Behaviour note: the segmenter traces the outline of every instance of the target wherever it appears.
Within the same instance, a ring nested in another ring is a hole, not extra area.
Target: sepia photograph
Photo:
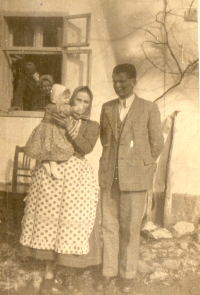
[[[0,0],[0,229],[0,295],[118,295],[122,294],[139,295],[200,295],[200,152],[199,93],[198,0]]]

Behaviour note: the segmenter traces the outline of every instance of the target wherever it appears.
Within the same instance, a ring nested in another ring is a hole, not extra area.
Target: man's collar
[[[38,82],[40,77],[38,72],[34,72],[36,73],[32,74],[32,77]]]
[[[125,102],[125,107],[129,107],[131,105],[135,98],[135,94],[133,93],[131,96],[125,99],[123,99],[119,98],[119,103],[121,106],[124,105]]]

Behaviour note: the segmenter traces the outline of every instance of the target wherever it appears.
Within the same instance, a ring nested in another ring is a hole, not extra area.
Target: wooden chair
[[[12,192],[15,193],[26,193],[29,187],[31,180],[31,169],[35,166],[36,162],[36,160],[30,158],[26,155],[24,151],[24,147],[16,146],[15,151],[13,168],[12,187]]]

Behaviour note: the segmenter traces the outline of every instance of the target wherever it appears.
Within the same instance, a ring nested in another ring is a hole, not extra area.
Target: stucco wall
[[[1,140],[0,149],[1,159],[0,178],[0,182],[2,183],[11,182],[14,154],[16,144],[17,145],[21,146],[25,145],[29,135],[30,131],[40,122],[41,118],[30,118],[10,117],[0,117],[0,126]]]

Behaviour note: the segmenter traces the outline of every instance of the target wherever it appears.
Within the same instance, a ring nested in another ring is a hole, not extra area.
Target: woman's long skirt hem
[[[89,266],[93,266],[98,265],[102,263],[102,244],[101,237],[100,220],[101,216],[100,209],[100,204],[98,204],[96,213],[96,217],[93,229],[91,235],[89,239],[89,248],[90,250],[88,254],[82,255],[66,254],[62,254],[58,253],[53,250],[45,250],[35,249],[28,246],[20,245],[20,252],[22,255],[32,257],[36,259],[45,260],[50,260],[55,261],[58,265],[70,267],[81,268],[85,268]]]
[[[72,267],[81,268],[85,268],[89,266],[91,266],[98,265],[102,263],[102,257],[101,252],[98,256],[94,257],[87,257],[88,254],[84,255],[60,254],[52,250],[41,250],[30,248],[31,247],[20,245],[21,251],[20,251],[23,255],[32,257],[36,259],[45,260],[50,260],[55,261],[58,265]]]

